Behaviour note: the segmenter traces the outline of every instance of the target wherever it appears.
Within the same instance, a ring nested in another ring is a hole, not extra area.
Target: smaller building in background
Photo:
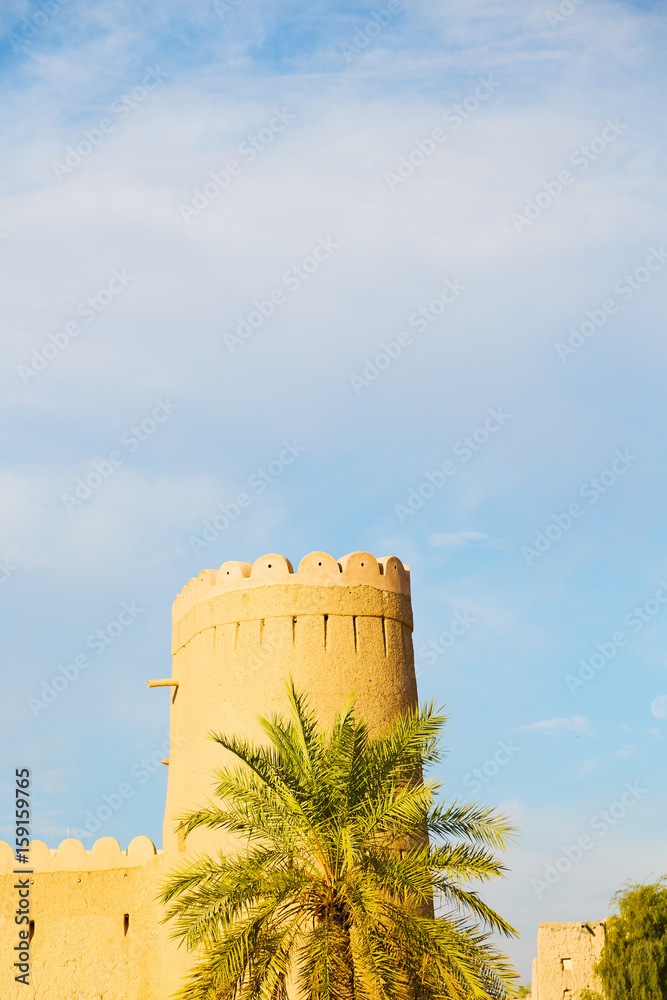
[[[533,960],[531,1000],[578,1000],[581,991],[586,989],[601,991],[601,983],[592,969],[599,960],[605,937],[605,923],[600,921],[592,921],[584,923],[541,922],[538,929],[537,958]]]

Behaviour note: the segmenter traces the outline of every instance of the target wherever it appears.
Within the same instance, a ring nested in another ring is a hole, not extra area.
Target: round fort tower
[[[356,552],[337,561],[326,553],[314,552],[303,558],[296,573],[287,559],[279,555],[265,555],[252,564],[228,561],[217,570],[204,570],[184,588],[173,604],[173,666],[171,684],[169,775],[164,827],[164,853],[175,855],[225,847],[226,835],[197,829],[185,841],[174,829],[183,813],[206,804],[213,794],[213,770],[235,759],[207,736],[212,731],[235,733],[260,742],[266,741],[256,717],[288,710],[285,681],[291,675],[325,725],[330,725],[336,713],[352,694],[358,710],[378,732],[399,713],[416,705],[409,571],[396,556],[378,560],[368,553]]]

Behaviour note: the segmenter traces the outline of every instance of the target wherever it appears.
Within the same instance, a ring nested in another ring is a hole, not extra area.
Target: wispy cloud
[[[524,731],[533,732],[554,736],[558,736],[568,732],[573,732],[579,735],[590,735],[592,723],[586,718],[578,715],[570,718],[555,718],[532,723],[518,728]]]
[[[653,699],[651,706],[651,714],[657,719],[667,719],[667,695],[660,695]]]
[[[597,770],[600,764],[600,760],[597,758],[588,758],[575,766],[575,773],[578,778],[583,778]]]
[[[623,758],[631,757],[635,755],[637,748],[636,744],[625,744],[624,746],[613,752],[613,756]]]
[[[591,812],[585,778],[612,803],[623,788],[628,761],[613,752],[667,738],[663,660],[657,623],[642,630],[642,670],[633,669],[630,643],[598,677],[594,703],[558,690],[565,664],[592,658],[618,608],[624,613],[664,571],[660,482],[666,441],[654,414],[667,347],[660,311],[661,276],[644,288],[644,260],[667,230],[664,101],[665,4],[590,0],[552,28],[544,14],[560,0],[418,0],[364,46],[369,7],[357,0],[318,6],[299,0],[256,0],[217,5],[101,0],[57,5],[6,0],[0,11],[0,76],[4,83],[2,258],[5,315],[0,342],[0,598],[9,610],[3,639],[10,695],[0,706],[5,755],[40,769],[59,811],[36,810],[36,837],[59,837],[135,761],[137,741],[160,745],[165,720],[162,703],[147,699],[146,676],[161,676],[168,651],[170,597],[205,566],[281,550],[295,562],[309,550],[394,552],[411,565],[419,643],[446,645],[456,613],[477,618],[476,630],[420,682],[420,694],[454,704],[453,724],[471,759],[479,752],[479,733],[522,723],[534,750],[503,771],[527,847],[538,852],[552,827],[542,813],[531,822],[515,805],[544,795],[558,820],[553,852],[586,830]],[[16,714],[29,675],[38,687],[79,650],[90,629],[111,620],[120,601],[138,596],[147,614],[112,666],[89,676],[31,731]],[[617,447],[637,444],[647,460],[547,551],[540,571],[528,574],[515,545],[578,500],[580,484],[598,474]],[[118,447],[127,428],[141,425],[162,393],[180,401],[179,417],[137,449],[70,517],[61,497]],[[273,460],[282,438],[306,443],[309,452],[196,557],[188,540]],[[598,895],[579,912],[568,883],[562,911],[522,908],[517,951],[529,976],[536,920],[595,917],[626,872],[623,843],[588,876]],[[391,504],[440,468],[458,442],[456,476],[398,529]],[[114,268],[137,276],[119,298],[53,356],[83,302],[104,292]],[[108,831],[126,843],[139,832],[160,834],[163,800],[138,798]],[[563,366],[553,345],[590,322],[611,295],[619,311]],[[455,308],[421,331],[420,313],[450,278],[470,286]],[[388,347],[393,363],[359,398],[350,388],[349,376]],[[479,420],[501,402],[513,416],[504,434],[486,441]],[[557,178],[583,143],[589,165],[561,194]],[[628,129],[599,157],[601,123],[618,115]],[[254,334],[231,355],[222,336],[252,315]],[[279,309],[270,297],[296,265],[304,275]],[[312,248],[330,235],[341,247],[315,274]],[[36,363],[45,345],[52,356],[38,377],[24,385],[17,366]],[[178,208],[198,191],[205,208],[186,226]],[[627,272],[638,292],[622,304],[613,283]],[[296,117],[280,135],[266,130],[277,109]],[[527,868],[519,853],[506,889],[514,897]],[[499,82],[492,98],[475,105],[480,76]],[[211,193],[232,159],[242,167],[219,195]],[[144,98],[143,81],[151,67],[169,75]],[[77,166],[59,181],[51,164],[67,155]],[[400,166],[405,184],[390,192],[383,174]],[[510,217],[529,211],[535,221],[517,235]],[[396,356],[397,336],[405,329],[414,345]],[[649,753],[656,789],[661,755]],[[63,730],[72,735],[67,753],[56,741]],[[114,124],[100,141],[100,121]]]

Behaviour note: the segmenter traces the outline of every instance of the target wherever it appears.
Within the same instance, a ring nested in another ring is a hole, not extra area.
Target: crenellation
[[[252,563],[233,561],[226,561],[218,570],[216,576],[216,583],[221,586],[227,583],[238,580],[242,580],[250,577],[252,567]]]
[[[302,558],[296,573],[289,560],[278,554],[269,554],[261,557],[253,563],[227,561],[217,570],[211,569],[203,570],[196,578],[192,578],[175,599],[173,607],[173,621],[178,621],[194,606],[207,598],[237,590],[245,590],[277,584],[315,586],[347,586],[370,585],[380,589],[410,596],[409,568],[394,556],[377,559],[369,553],[353,552],[337,560],[324,552],[313,552]]]
[[[362,582],[374,582],[377,577],[383,575],[379,564],[377,560],[372,554],[365,552],[353,552],[341,557],[338,563],[341,567],[341,571],[347,582],[351,581],[353,577],[357,576]]]
[[[268,554],[256,560],[251,569],[250,579],[252,583],[264,585],[276,583],[285,581],[295,575],[292,565],[289,560],[278,554]]]
[[[24,867],[34,873],[108,870],[139,866],[158,853],[152,841],[147,836],[136,836],[128,846],[127,851],[123,851],[118,841],[110,837],[99,838],[88,851],[80,840],[73,838],[65,838],[56,849],[50,849],[43,841],[35,840],[31,841],[28,853],[29,864],[25,866],[16,862],[15,854],[8,842],[0,841],[0,874],[9,874]]]
[[[74,838],[67,838],[60,843],[57,850],[56,860],[58,869],[63,870],[85,870],[89,861],[89,857],[82,842]]]
[[[128,864],[139,865],[161,853],[156,848],[152,840],[148,836],[142,835],[137,836],[129,843],[125,857]]]
[[[336,585],[340,582],[340,577],[342,570],[341,564],[330,555],[322,552],[312,552],[302,558],[299,564],[297,574],[302,580],[311,580],[312,582]]]

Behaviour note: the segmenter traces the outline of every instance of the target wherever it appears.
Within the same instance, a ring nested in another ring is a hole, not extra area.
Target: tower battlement
[[[191,578],[174,601],[172,615],[174,622],[180,619],[196,603],[207,598],[240,590],[248,590],[273,584],[350,587],[360,585],[374,586],[378,589],[410,596],[410,569],[394,556],[377,559],[368,552],[352,552],[338,560],[325,552],[311,552],[302,559],[295,574],[292,563],[280,554],[263,555],[252,564],[238,561],[227,561],[218,569],[205,569],[195,578]]]

